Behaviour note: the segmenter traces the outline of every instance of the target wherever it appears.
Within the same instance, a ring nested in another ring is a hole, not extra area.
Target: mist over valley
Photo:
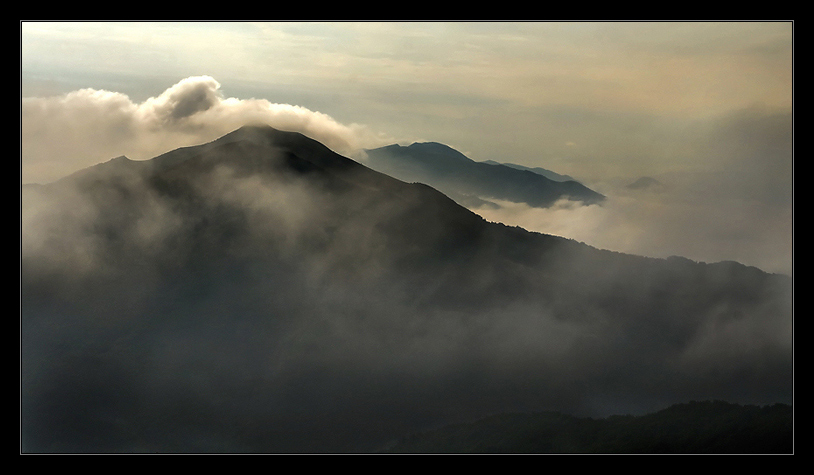
[[[786,453],[794,452],[794,22],[790,21],[579,22],[575,21],[126,22],[20,21],[20,449],[22,453]]]
[[[793,402],[792,279],[733,262],[704,263],[682,258],[656,259],[598,249],[576,241],[487,221],[428,185],[405,182],[372,170],[299,133],[259,125],[242,127],[210,143],[177,149],[148,160],[113,159],[48,184],[22,186],[21,285],[21,440],[23,452],[372,452],[409,433],[504,412],[552,410],[587,417],[643,413],[690,400],[719,399],[747,405]]]

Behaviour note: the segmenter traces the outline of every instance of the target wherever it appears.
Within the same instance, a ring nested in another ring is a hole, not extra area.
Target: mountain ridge
[[[555,181],[579,181],[568,175],[563,175],[541,167],[527,167],[522,165],[511,163],[502,163],[492,160],[485,160],[483,163],[494,165],[502,165],[533,172],[544,176]]]
[[[743,406],[722,401],[690,401],[640,416],[616,415],[601,419],[577,418],[558,413],[500,414],[466,424],[445,427],[424,433],[406,436],[383,453],[578,453],[675,454],[679,453],[710,454],[790,454],[794,452],[793,410],[790,405]]]
[[[470,159],[460,152],[446,145],[433,142],[424,144],[416,143],[406,147],[397,144],[364,151],[364,163],[374,169],[403,180],[424,182],[455,198],[460,203],[465,204],[469,202],[466,198],[474,198],[488,201],[494,199],[525,203],[533,207],[549,207],[562,198],[586,204],[601,204],[605,197],[575,181],[556,181],[533,171],[495,163],[479,162]]]
[[[488,222],[429,185],[405,182],[370,169],[302,135],[262,128],[242,128],[206,144],[174,150],[148,161],[110,161],[23,194],[21,269],[21,437],[23,452],[365,452],[404,434],[498,412],[555,409],[574,414],[591,415],[665,407],[665,403],[710,398],[755,404],[792,401],[791,279],[740,265],[695,263],[686,259],[655,259],[602,250],[568,239]],[[109,173],[116,167],[133,173]]]

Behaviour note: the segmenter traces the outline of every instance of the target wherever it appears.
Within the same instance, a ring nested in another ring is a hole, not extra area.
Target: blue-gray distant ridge
[[[472,200],[502,200],[527,204],[532,207],[547,208],[563,198],[588,205],[602,203],[605,197],[569,177],[559,175],[560,179],[554,179],[533,169],[491,161],[477,162],[467,157],[462,153],[444,144],[433,142],[424,142],[403,146],[396,144],[366,151],[366,166],[404,181],[425,183],[443,192],[462,204],[473,205]]]

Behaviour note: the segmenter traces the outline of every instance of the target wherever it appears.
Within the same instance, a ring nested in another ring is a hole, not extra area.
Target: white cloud
[[[302,132],[340,153],[349,153],[361,147],[372,147],[391,143],[394,139],[385,139],[365,126],[357,124],[341,124],[328,115],[296,105],[276,104],[264,99],[225,98],[220,91],[220,84],[211,76],[199,76],[184,79],[157,96],[138,104],[122,93],[84,88],[58,97],[30,97],[22,99],[22,155],[21,168],[22,182],[50,182],[77,170],[123,154],[134,160],[147,159],[176,148],[210,141],[247,123],[262,122],[281,129]]]
[[[500,209],[472,209],[488,220],[522,227],[528,230],[571,238],[598,248],[639,255],[663,258],[676,255],[704,262],[731,260],[758,267],[769,272],[792,273],[792,210],[786,206],[739,198],[712,197],[710,191],[693,196],[698,188],[673,189],[663,193],[625,192],[619,190],[607,195],[607,199],[602,205],[580,206],[564,200],[549,208],[533,208],[520,203],[498,202]]]

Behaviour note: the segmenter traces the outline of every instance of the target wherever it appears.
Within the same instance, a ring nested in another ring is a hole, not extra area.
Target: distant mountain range
[[[249,125],[207,144],[175,150],[142,162],[119,157],[48,184],[21,188],[20,416],[22,452],[368,452],[411,433],[506,412],[553,411],[588,417],[643,413],[690,400],[720,399],[743,404],[792,403],[792,279],[733,262],[701,263],[682,258],[654,259],[600,250],[572,240],[485,221],[429,185],[404,182],[339,155],[301,134]],[[407,147],[419,157],[443,156],[449,164],[470,160],[437,143]]]
[[[405,181],[425,183],[443,192],[463,205],[479,206],[491,200],[503,200],[527,204],[533,207],[549,207],[559,200],[563,199],[590,204],[602,203],[604,196],[567,177],[542,169],[532,169],[512,164],[501,164],[493,161],[479,162],[470,159],[460,152],[440,143],[428,142],[424,143],[414,143],[408,146],[394,145],[366,150],[363,163],[376,170]]]
[[[481,163],[493,165],[501,165],[522,170],[530,171],[546,177],[554,181],[558,181],[562,182],[567,181],[577,181],[577,180],[567,175],[563,175],[541,167],[527,167],[522,165],[511,163],[500,163],[493,160],[486,160]]]
[[[790,454],[794,452],[793,409],[790,405],[777,404],[769,406],[743,406],[720,401],[694,401],[689,403],[678,404],[654,413],[640,416],[619,415],[598,419],[576,417],[558,413],[510,414],[496,415],[470,423],[451,426],[405,437],[386,451],[392,453],[477,453],[622,454]]]

